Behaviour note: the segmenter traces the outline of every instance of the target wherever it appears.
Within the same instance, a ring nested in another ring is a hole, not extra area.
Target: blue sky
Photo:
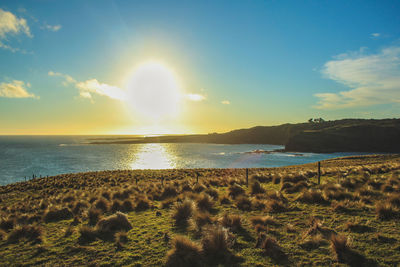
[[[0,134],[59,134],[136,133],[157,131],[172,132],[218,132],[258,125],[271,125],[289,122],[302,122],[311,117],[334,119],[354,117],[369,118],[398,117],[400,109],[400,19],[400,2],[394,1],[1,1],[0,7]],[[176,117],[151,119],[129,107],[129,102],[114,98],[107,92],[127,89],[124,82],[135,67],[149,60],[158,61],[174,72],[181,82],[183,94],[200,96],[194,100],[189,98],[181,102],[183,113]]]

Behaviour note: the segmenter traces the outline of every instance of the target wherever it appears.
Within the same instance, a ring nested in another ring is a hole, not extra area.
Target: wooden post
[[[321,169],[321,164],[322,163],[318,162],[318,184],[320,184]]]
[[[248,172],[249,174],[248,168],[246,168],[246,184],[248,187]]]
[[[135,180],[137,186],[138,180],[137,175],[136,177],[135,175]]]
[[[197,176],[196,183],[200,182],[199,181],[199,173],[197,171]]]
[[[164,177],[161,177],[161,182],[163,188],[164,186]]]

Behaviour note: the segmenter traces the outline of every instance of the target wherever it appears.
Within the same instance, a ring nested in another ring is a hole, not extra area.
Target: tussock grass
[[[195,267],[199,266],[204,266],[201,246],[197,244],[186,238],[187,237],[176,235],[172,241],[172,249],[167,253],[167,257],[165,265],[172,267],[182,267],[191,266]]]
[[[229,248],[233,246],[235,239],[233,235],[229,233],[227,229],[220,226],[211,226],[206,228],[203,232],[203,236],[201,241],[202,247],[203,252],[207,262],[216,263],[222,263],[226,262],[230,254]]]
[[[69,219],[73,216],[73,213],[67,208],[53,208],[51,209],[46,211],[43,218],[46,223]]]
[[[186,198],[183,202],[179,202],[175,203],[175,204],[172,211],[172,217],[174,220],[176,225],[178,225],[183,226],[188,224],[188,221],[195,211],[195,205],[193,201]]]
[[[20,240],[24,240],[36,243],[38,243],[42,241],[41,237],[42,233],[42,229],[39,226],[35,225],[26,225],[22,226],[19,226],[12,230],[7,237],[7,242],[10,243],[16,243],[20,241]]]
[[[0,187],[0,257],[5,265],[57,265],[62,258],[65,265],[116,265],[159,266],[167,263],[171,266],[210,266],[221,265],[228,266],[317,265],[330,266],[333,260],[353,266],[384,265],[399,265],[399,253],[397,244],[400,239],[399,204],[399,183],[400,156],[385,155],[381,156],[353,157],[340,160],[322,161],[321,185],[316,185],[316,164],[268,169],[250,169],[251,177],[249,188],[245,182],[245,171],[241,169],[159,170],[122,170],[72,174],[68,174]],[[32,226],[39,227],[41,231],[39,239],[44,241],[39,247],[34,238],[30,239],[28,230],[12,243],[6,241],[13,231]],[[331,238],[339,233],[348,233],[347,248],[341,251],[339,239],[337,249],[331,249],[333,254],[328,254]],[[49,211],[68,209],[72,215],[67,220],[58,215],[48,222],[44,220]],[[185,240],[174,246],[175,238],[184,233]],[[123,219],[118,219],[119,212],[124,212]],[[165,178],[162,186],[159,177]],[[195,178],[200,173],[198,184]]]

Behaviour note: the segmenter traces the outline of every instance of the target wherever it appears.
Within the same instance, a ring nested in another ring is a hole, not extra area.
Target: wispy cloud
[[[205,100],[207,98],[203,95],[199,94],[195,94],[189,93],[191,94],[186,94],[186,99],[188,99],[188,100],[197,102]]]
[[[27,88],[31,87],[30,83],[25,83],[24,81],[14,80],[12,82],[8,83],[0,83],[0,97],[11,98],[34,98],[39,99],[39,96],[37,96],[31,93],[29,93]]]
[[[231,104],[229,100],[225,100],[221,101],[221,104],[227,105]]]
[[[24,34],[29,37],[33,37],[27,22],[24,18],[19,18],[12,13],[4,10],[0,8],[0,48],[9,50],[13,52],[22,51],[18,48],[15,48],[3,42],[8,40],[10,36],[15,35]]]
[[[374,39],[381,37],[380,36],[382,35],[379,33],[373,33],[369,36]]]
[[[49,71],[47,75],[52,76],[61,77],[65,80],[61,83],[65,86],[72,85],[79,90],[79,96],[83,98],[88,98],[92,100],[93,94],[104,96],[114,99],[122,101],[126,99],[126,92],[118,87],[99,82],[97,79],[91,79],[84,81],[79,82],[70,76],[59,72]]]
[[[325,63],[322,72],[325,77],[333,80],[350,88],[350,90],[333,93],[319,93],[314,95],[320,100],[314,108],[323,109],[333,109],[348,108],[360,106],[367,106],[379,104],[400,103],[400,47],[395,46],[382,49],[379,53],[373,54],[366,54],[364,49],[359,52],[347,54],[342,54],[334,59]]]
[[[43,29],[55,32],[59,31],[62,27],[62,26],[58,24],[56,25],[50,25],[46,23],[40,28]]]
[[[77,83],[75,85],[80,91],[80,96],[86,98],[92,98],[92,94],[96,94],[109,97],[110,98],[122,101],[126,99],[126,96],[125,91],[115,86],[113,86],[103,83],[98,82],[96,79],[91,79],[86,81]]]

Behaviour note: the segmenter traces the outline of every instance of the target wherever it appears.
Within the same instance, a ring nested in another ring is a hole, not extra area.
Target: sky
[[[234,129],[265,125],[305,122],[310,118],[322,118],[329,120],[348,118],[399,118],[400,107],[400,1],[141,1],[73,1],[14,1],[2,0],[0,4],[0,134],[161,134],[225,132]]]

